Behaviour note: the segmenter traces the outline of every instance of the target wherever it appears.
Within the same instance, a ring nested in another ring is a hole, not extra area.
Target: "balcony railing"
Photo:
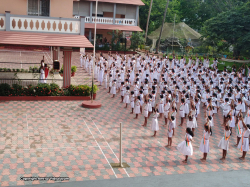
[[[66,20],[58,18],[56,19],[36,18],[28,16],[26,17],[17,17],[11,16],[10,19],[10,30],[15,31],[29,31],[48,32],[54,32],[72,34],[80,34],[80,20],[75,20],[77,19],[71,20]]]
[[[5,16],[1,16],[0,14],[0,30],[5,30],[6,26],[5,20]]]
[[[80,19],[72,18],[73,19],[67,18],[56,18],[48,17],[32,16],[14,15],[8,14],[10,15],[5,14],[7,15],[0,15],[0,30],[21,31],[42,32],[51,33],[74,34],[82,34],[81,29],[82,28],[84,28],[84,23],[84,18]],[[7,30],[6,26],[8,25],[10,26]],[[83,27],[81,27],[81,24],[83,24]],[[8,23],[10,24],[5,24]]]
[[[84,35],[85,22],[86,23],[94,23],[95,21],[95,17],[75,18],[59,18],[35,16],[13,15],[9,13],[5,13],[7,14],[0,14],[0,30],[13,31],[20,31],[53,33],[72,34],[77,34]],[[97,17],[96,22],[99,24],[124,25],[129,26],[136,26],[136,19],[116,18]]]
[[[97,17],[96,22],[96,23],[103,24],[110,24],[123,25],[136,26],[136,20],[134,19],[118,18],[115,19],[115,23],[113,23],[113,18]],[[95,23],[95,17],[85,17],[85,23]]]

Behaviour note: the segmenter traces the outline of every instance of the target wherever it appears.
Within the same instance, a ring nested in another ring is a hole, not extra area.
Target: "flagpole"
[[[92,68],[93,66],[92,77],[92,94],[91,101],[93,104],[93,94],[94,80],[94,73],[95,61],[96,57],[95,59],[96,53],[95,55],[96,50],[95,52],[96,42],[96,26],[97,14],[98,0],[96,0],[96,5],[95,9],[96,7],[95,14],[95,21],[94,36],[94,43],[93,58],[93,64]]]

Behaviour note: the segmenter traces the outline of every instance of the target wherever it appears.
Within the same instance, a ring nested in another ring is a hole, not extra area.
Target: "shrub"
[[[28,86],[24,88],[25,95],[28,96],[35,96],[35,91],[34,86],[30,85],[28,85]]]
[[[72,66],[71,69],[71,73],[76,72],[77,71],[77,67],[76,66]]]
[[[2,83],[1,85],[0,83],[0,95],[3,96],[10,96],[11,94],[11,89],[10,85],[6,83]]]
[[[16,69],[17,72],[20,72],[20,69]]]
[[[36,86],[29,85],[24,87],[20,86],[22,85],[15,84],[14,83],[12,87],[8,84],[4,83],[5,84],[0,84],[0,96],[64,96],[90,96],[91,91],[93,87],[86,85],[80,85],[76,86],[72,85],[64,89],[60,89],[58,85],[54,83],[50,84],[41,84],[41,83]],[[94,85],[94,93],[96,93],[98,89],[97,85]]]
[[[12,97],[13,96],[21,96],[25,95],[24,92],[25,94],[24,90],[21,85],[15,84],[13,84],[11,90]]]
[[[93,93],[98,93],[96,92],[100,89],[96,86],[98,85],[93,85]],[[92,91],[92,86],[90,86],[90,94]]]
[[[74,96],[89,96],[90,94],[90,92],[91,88],[89,86],[85,85],[77,85],[79,86],[70,85],[67,89],[66,87],[67,91],[68,89],[69,95]]]
[[[35,88],[35,92],[36,90],[35,94],[38,96],[50,96],[51,90],[50,85],[46,84],[43,84],[39,83]]]
[[[63,64],[59,72],[61,74],[63,74]]]
[[[50,84],[51,91],[50,95],[53,96],[57,96],[62,95],[62,92],[57,84],[53,83]]]

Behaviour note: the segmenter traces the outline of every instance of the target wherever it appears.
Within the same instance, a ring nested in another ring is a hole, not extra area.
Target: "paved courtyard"
[[[222,110],[214,118],[213,136],[210,139],[210,152],[208,156],[207,162],[201,162],[202,153],[198,150],[202,136],[204,121],[203,113],[205,108],[201,108],[201,113],[198,120],[198,129],[195,130],[195,135],[193,144],[194,150],[194,155],[190,157],[187,164],[182,163],[184,156],[179,153],[176,148],[178,144],[184,139],[185,131],[185,127],[177,127],[173,140],[173,144],[172,148],[164,148],[167,143],[167,128],[163,126],[165,119],[159,119],[160,129],[155,138],[151,137],[153,133],[150,129],[151,118],[149,119],[147,128],[140,127],[144,120],[140,114],[139,119],[134,120],[135,115],[130,114],[130,108],[124,109],[125,104],[120,104],[120,98],[118,94],[114,99],[101,86],[96,98],[102,103],[102,107],[98,109],[86,109],[81,107],[81,102],[77,101],[40,101],[35,102],[15,101],[0,101],[0,182],[1,186],[7,186],[48,183],[54,183],[54,180],[44,181],[24,181],[19,179],[22,177],[67,177],[70,179],[65,182],[76,181],[110,179],[134,177],[193,173],[250,169],[249,154],[244,162],[237,158],[241,156],[241,152],[233,146],[236,142],[235,129],[230,139],[230,146],[226,161],[220,161],[222,152],[217,146],[223,135],[222,120]],[[121,121],[123,125],[123,161],[128,163],[130,167],[125,169],[113,169],[109,163],[118,163],[119,153],[119,124]],[[78,84],[89,82],[87,73],[79,67],[79,58],[79,53],[73,53],[73,64],[78,66],[78,71],[73,79]],[[176,123],[179,124],[179,118]]]

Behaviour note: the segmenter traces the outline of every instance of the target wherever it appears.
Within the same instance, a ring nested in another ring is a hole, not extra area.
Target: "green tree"
[[[131,44],[130,48],[133,49],[134,52],[136,48],[137,49],[140,44],[141,46],[144,42],[144,38],[143,35],[144,37],[144,32],[134,32],[133,31],[132,36],[130,40],[131,40]]]
[[[149,23],[148,31],[147,35],[161,26],[163,18],[163,14],[162,13],[164,12],[167,0],[153,0],[152,10],[151,11]],[[174,15],[177,14],[176,18],[176,22],[180,22],[180,19],[178,11],[179,7],[179,1],[177,0],[173,0],[169,2],[169,6],[168,11],[166,15],[165,21],[168,22],[173,22],[174,19]],[[151,0],[142,0],[145,4],[145,6],[141,6],[140,9],[140,27],[144,30],[146,30],[147,21],[150,5]]]
[[[234,56],[236,57],[240,55],[240,53],[250,49],[250,2],[246,3],[241,6],[237,6],[227,11],[223,12],[212,18],[206,21],[202,30],[202,34],[205,39],[211,42],[212,41],[215,43],[224,40],[227,42],[228,46],[233,46],[234,48]]]
[[[119,51],[121,47],[120,46],[120,40],[122,37],[123,36],[121,31],[117,30],[113,30],[112,32],[108,32],[109,35],[112,35],[111,44],[111,49],[114,50]]]
[[[150,3],[150,5],[148,15],[146,28],[145,37],[145,43],[147,39],[148,28],[150,17],[152,7],[153,1],[154,0],[151,0]]]
[[[156,49],[156,53],[158,53],[159,48],[161,40],[161,37],[164,25],[165,21],[165,19],[167,11],[169,4],[169,0],[167,0],[167,3],[165,9],[163,18],[162,23],[162,24],[159,36],[158,43]]]

